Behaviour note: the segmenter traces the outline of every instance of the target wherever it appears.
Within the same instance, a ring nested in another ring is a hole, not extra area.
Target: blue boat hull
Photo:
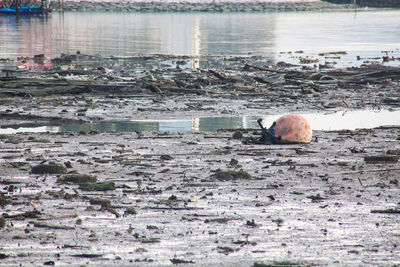
[[[21,7],[20,10],[20,15],[41,15],[45,14],[51,10],[47,9],[41,9],[40,7],[36,6],[30,6],[28,7]],[[16,9],[12,8],[1,8],[0,11],[0,15],[17,15],[17,13]]]

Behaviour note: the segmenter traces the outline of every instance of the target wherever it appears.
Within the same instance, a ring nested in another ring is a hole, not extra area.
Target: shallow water
[[[247,128],[259,128],[257,121],[258,117],[248,116],[243,117],[218,117],[186,118],[170,120],[137,120],[108,122],[73,124],[58,126],[44,126],[38,127],[4,128],[0,129],[0,134],[9,134],[23,132],[78,132],[82,131],[115,132],[154,131],[166,132],[215,131],[222,129]],[[320,113],[302,114],[309,122],[313,130],[323,130],[327,131],[340,130],[353,130],[359,128],[373,128],[383,126],[400,126],[400,110],[396,111],[380,110],[360,110],[356,111],[346,111],[327,113]],[[262,116],[264,126],[268,127],[281,115]]]
[[[15,17],[4,16],[0,18],[0,58],[15,58],[19,56],[31,56],[44,53],[48,57],[56,57],[63,53],[74,53],[78,50],[82,53],[120,56],[145,55],[158,53],[196,56],[209,55],[239,55],[256,54],[270,57],[273,62],[283,60],[298,63],[300,56],[317,56],[318,52],[347,51],[348,55],[343,55],[334,59],[325,59],[330,63],[341,65],[357,64],[356,56],[367,59],[373,57],[380,63],[382,56],[388,54],[395,57],[400,57],[400,10],[382,10],[363,12],[314,12],[254,13],[152,13],[148,14],[134,13],[89,13],[77,12],[53,13],[48,19],[31,17],[23,18],[18,22]],[[280,52],[301,51],[305,53],[290,54]],[[400,60],[394,60],[388,64],[399,64]]]

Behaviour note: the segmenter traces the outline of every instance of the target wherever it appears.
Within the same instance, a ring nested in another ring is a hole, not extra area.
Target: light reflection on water
[[[141,54],[145,55],[158,53],[167,54],[199,56],[204,55],[246,55],[250,53],[265,56],[276,61],[284,60],[294,55],[278,54],[284,52],[302,50],[304,54],[297,54],[293,61],[298,61],[298,57],[325,52],[346,51],[350,54],[335,61],[355,61],[356,55],[366,58],[371,57],[382,57],[381,50],[394,51],[394,56],[399,57],[400,39],[400,10],[384,10],[353,13],[349,12],[293,12],[271,13],[105,13],[92,13],[76,12],[54,13],[48,18],[21,18],[20,22],[11,16],[0,17],[0,57],[31,56],[44,53],[47,57],[56,57],[63,53],[70,53],[99,54],[103,56],[128,56]]]
[[[140,120],[109,122],[74,124],[59,126],[47,126],[27,128],[6,128],[0,129],[0,134],[9,134],[23,132],[81,132],[79,131],[118,132],[151,131],[171,132],[216,131],[221,129],[250,128],[259,128],[257,121],[258,117],[249,116],[247,117],[215,117],[193,118],[169,120]],[[338,130],[353,130],[359,128],[373,128],[383,126],[400,126],[400,110],[396,111],[380,110],[381,111],[367,110],[360,110],[358,111],[350,111],[326,113],[302,114],[309,122],[313,130],[323,130],[327,131]],[[269,127],[280,115],[262,116],[264,126]]]

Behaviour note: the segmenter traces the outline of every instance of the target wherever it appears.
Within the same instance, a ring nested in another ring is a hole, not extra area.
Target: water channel
[[[187,118],[167,120],[141,120],[119,121],[109,121],[93,123],[70,124],[58,126],[20,127],[14,127],[0,128],[0,134],[11,134],[23,132],[87,132],[91,131],[104,132],[123,132],[146,131],[178,132],[217,131],[221,129],[235,129],[239,128],[248,129],[252,129],[259,128],[257,121],[258,117],[248,116],[243,117],[217,117]],[[400,111],[376,110],[360,110],[356,111],[302,114],[309,122],[313,130],[323,130],[327,131],[338,130],[354,130],[358,128],[371,128],[383,126],[400,126]],[[277,115],[263,117],[263,125],[269,127],[279,116]]]

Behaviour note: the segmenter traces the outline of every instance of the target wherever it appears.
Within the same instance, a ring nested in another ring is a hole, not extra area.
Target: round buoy
[[[305,118],[299,115],[293,114],[289,114],[281,117],[273,123],[269,129],[264,128],[261,123],[262,119],[259,119],[258,122],[263,131],[260,141],[266,144],[279,144],[302,143],[307,143],[311,142],[312,138],[312,132],[311,128],[309,124]]]

